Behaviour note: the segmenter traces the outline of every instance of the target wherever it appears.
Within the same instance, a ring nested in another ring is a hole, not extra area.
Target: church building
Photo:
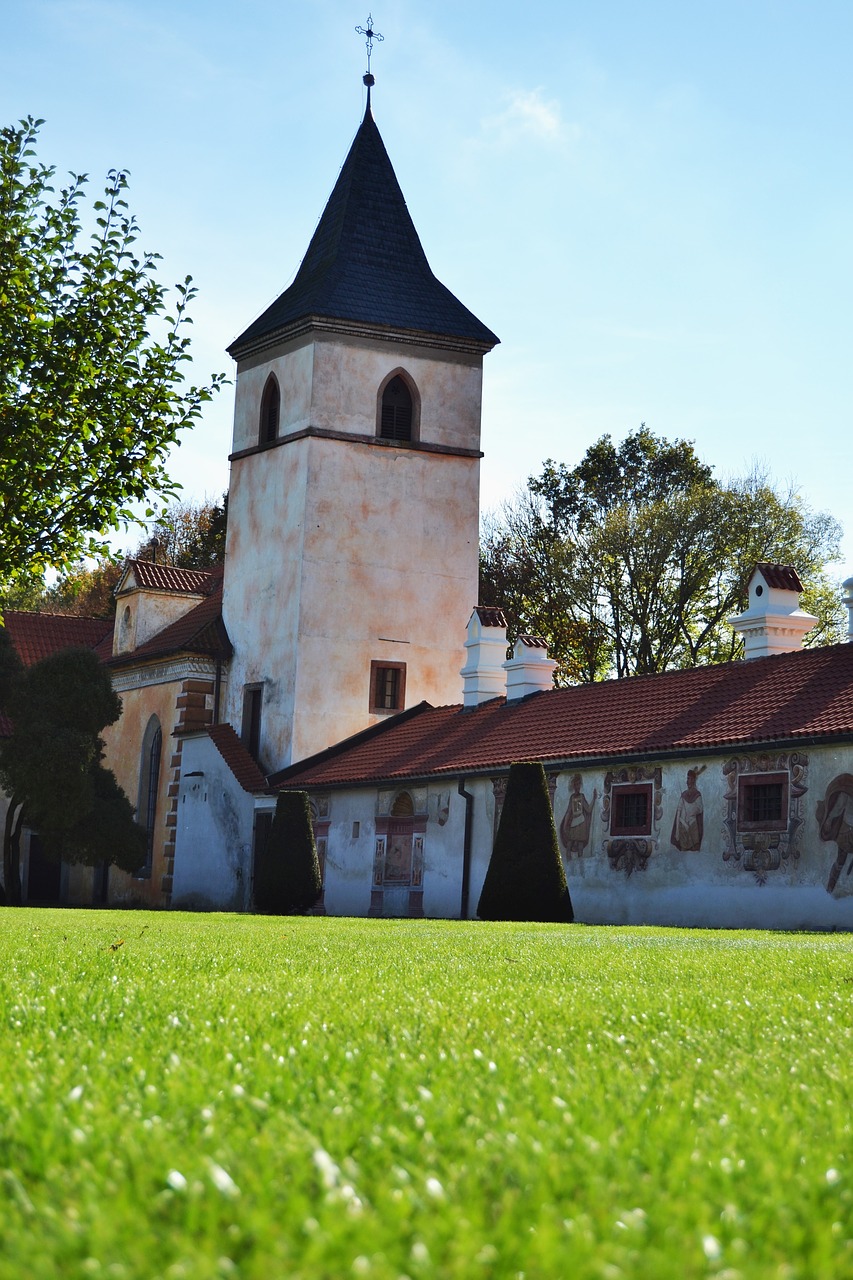
[[[853,643],[803,650],[802,638],[814,621],[799,609],[800,583],[791,566],[758,565],[751,580],[749,608],[730,622],[745,637],[745,660],[714,667],[557,690],[543,640],[522,635],[508,657],[506,620],[500,610],[477,606],[482,360],[499,339],[433,275],[373,117],[368,76],[367,109],[293,284],[229,346],[237,371],[225,565],[206,572],[129,560],[118,585],[115,624],[7,613],[9,632],[26,662],[74,640],[97,649],[123,699],[123,716],[107,733],[107,758],[148,833],[147,858],[135,874],[66,867],[48,887],[34,832],[23,860],[26,900],[251,910],[254,857],[282,788],[308,791],[324,884],[319,910],[333,914],[474,917],[512,762],[539,759],[545,768],[577,919],[582,921],[853,929]]]

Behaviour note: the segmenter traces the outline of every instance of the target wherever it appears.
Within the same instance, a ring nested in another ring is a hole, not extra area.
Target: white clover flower
[[[327,1189],[332,1189],[337,1186],[340,1175],[340,1170],[329,1154],[323,1148],[319,1148],[313,1152],[312,1159],[322,1178],[324,1185]]]
[[[235,1198],[240,1195],[240,1190],[227,1171],[215,1161],[209,1160],[209,1172],[211,1180],[218,1191],[226,1197]]]
[[[715,1261],[719,1259],[722,1253],[722,1248],[720,1242],[715,1236],[709,1234],[702,1237],[702,1245],[703,1251],[708,1261]]]

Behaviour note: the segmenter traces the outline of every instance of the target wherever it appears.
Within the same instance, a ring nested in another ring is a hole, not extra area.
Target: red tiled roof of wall
[[[125,572],[132,570],[138,586],[178,593],[208,595],[213,591],[221,577],[221,565],[217,569],[205,570],[188,569],[140,560],[128,560],[125,566]]]
[[[233,650],[221,616],[222,597],[221,579],[215,585],[215,592],[185,614],[130,652],[105,659],[110,666],[132,666],[156,657],[164,657],[180,651],[208,654],[215,657],[225,658],[230,656]]]
[[[766,562],[760,562],[755,567],[760,570],[768,584],[772,588],[801,592],[805,589],[794,567],[789,565],[783,565]]]
[[[111,642],[114,624],[112,619],[97,619],[55,614],[33,613],[6,609],[4,613],[4,621],[17,654],[26,667],[64,648],[77,647],[96,649],[108,636]]]
[[[506,617],[502,609],[495,607],[475,606],[474,611],[477,615],[483,627],[490,627],[505,628],[507,625]]]
[[[843,644],[702,668],[540,692],[511,704],[499,697],[467,711],[458,706],[433,708],[427,702],[326,751],[270,777],[271,786],[318,786],[355,785],[383,780],[487,772],[523,760],[575,761],[745,749],[756,744],[853,736],[853,644]]]
[[[217,749],[243,790],[253,794],[266,791],[267,784],[265,776],[233,728],[230,724],[223,723],[208,727],[207,731]]]

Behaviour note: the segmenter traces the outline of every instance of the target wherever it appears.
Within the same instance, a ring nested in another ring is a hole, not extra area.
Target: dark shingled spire
[[[228,348],[233,356],[311,316],[422,332],[482,344],[488,350],[500,340],[433,276],[368,104],[368,108],[293,284]]]

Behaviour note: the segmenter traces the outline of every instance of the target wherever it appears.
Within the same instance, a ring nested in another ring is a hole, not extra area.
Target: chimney
[[[506,697],[508,703],[533,693],[553,688],[553,674],[557,663],[547,657],[547,642],[539,636],[521,635],[515,642],[512,659],[503,663],[503,667],[506,672]]]
[[[749,659],[769,656],[801,649],[804,635],[818,622],[817,618],[799,609],[802,584],[796,571],[792,566],[764,563],[758,563],[749,581],[749,604],[745,611],[728,619],[729,625],[744,639],[744,658]]]
[[[467,625],[466,652],[466,663],[460,673],[463,678],[463,705],[467,708],[503,695],[505,688],[503,669],[507,648],[507,623],[503,611],[497,608],[476,606]]]
[[[849,578],[843,584],[842,604],[847,608],[848,615],[847,642],[853,642],[853,578]]]

